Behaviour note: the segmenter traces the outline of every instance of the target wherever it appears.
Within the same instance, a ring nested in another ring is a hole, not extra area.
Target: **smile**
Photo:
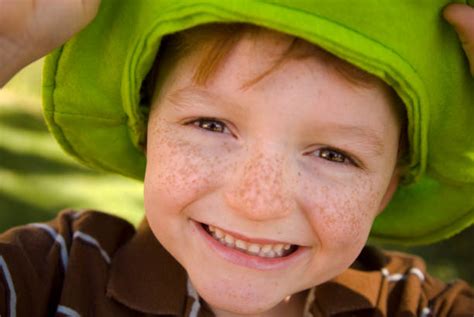
[[[264,258],[280,258],[285,257],[293,253],[297,248],[297,246],[285,243],[261,243],[238,237],[235,235],[218,228],[211,225],[201,224],[205,231],[215,240],[221,244],[249,255]]]

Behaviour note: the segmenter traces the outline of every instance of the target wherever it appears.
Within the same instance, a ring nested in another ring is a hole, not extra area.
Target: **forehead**
[[[190,83],[197,86],[207,87],[224,73],[227,77],[226,81],[237,78],[242,81],[240,87],[243,91],[247,89],[273,74],[283,69],[286,64],[301,61],[308,66],[303,71],[307,71],[311,68],[309,65],[317,65],[318,71],[313,67],[310,72],[317,73],[323,68],[328,80],[336,81],[360,94],[377,92],[383,94],[391,104],[396,105],[398,101],[396,93],[380,79],[366,72],[303,40],[275,31],[259,28],[256,32],[243,32],[227,45],[221,43],[221,33],[212,33],[202,37],[202,41],[193,41],[190,46],[180,43],[189,49],[180,55],[174,57],[178,62],[172,68],[172,73],[185,72],[181,75],[192,79]],[[291,85],[291,78],[285,78],[281,81],[282,89]]]

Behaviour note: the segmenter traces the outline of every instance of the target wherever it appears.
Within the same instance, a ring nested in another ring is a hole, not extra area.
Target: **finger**
[[[37,14],[39,16],[48,16],[57,21],[51,21],[50,24],[57,23],[62,23],[69,22],[69,24],[64,24],[70,27],[74,24],[74,28],[78,30],[81,29],[91,22],[96,15],[100,4],[100,0],[36,0]]]
[[[100,0],[81,0],[82,7],[84,15],[86,19],[85,24],[89,23],[97,14],[100,4]]]
[[[474,8],[466,5],[455,3],[447,6],[443,11],[443,15],[446,20],[454,27],[457,33],[468,59],[470,66],[470,71],[473,76],[474,74]]]
[[[31,20],[29,27],[30,30],[35,30],[35,32],[30,31],[31,35],[42,41],[38,45],[45,47],[48,51],[65,42],[91,22],[97,13],[100,2],[99,0],[36,0],[36,9],[35,14],[36,18]],[[42,33],[43,37],[38,36]]]

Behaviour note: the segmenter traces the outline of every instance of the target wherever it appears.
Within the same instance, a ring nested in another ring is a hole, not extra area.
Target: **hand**
[[[4,85],[13,75],[23,67],[46,54],[66,41],[90,22],[95,17],[101,0],[0,0],[0,88]]]
[[[447,6],[443,11],[443,16],[455,29],[462,44],[464,50],[467,56],[470,66],[470,72],[474,77],[474,7],[469,7],[471,6],[455,3]]]

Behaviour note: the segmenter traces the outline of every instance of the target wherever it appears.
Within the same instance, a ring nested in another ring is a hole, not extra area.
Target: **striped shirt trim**
[[[75,211],[77,212],[73,212],[69,213],[70,218],[74,220],[76,220],[82,216],[82,212],[80,211]]]
[[[32,226],[43,230],[50,235],[53,240],[59,244],[60,248],[60,250],[61,260],[64,271],[66,271],[68,263],[68,253],[65,241],[63,237],[63,236],[56,232],[56,230],[50,226],[45,224],[35,223],[34,223],[30,225]]]
[[[61,305],[60,304],[57,308],[57,314],[61,314],[68,317],[81,317],[81,315],[79,313],[72,309],[68,307]]]
[[[425,277],[421,270],[415,267],[414,267],[409,270],[410,275],[411,274],[413,274],[417,276],[420,280],[420,281],[424,282],[425,281]]]
[[[0,256],[0,274],[2,271],[7,284],[8,290],[7,288],[7,293],[9,300],[8,306],[9,310],[9,317],[16,317],[16,308],[17,300],[16,293],[11,275],[7,265],[6,262],[2,256]]]
[[[187,285],[187,290],[188,296],[192,297],[194,299],[189,316],[190,317],[197,317],[199,313],[201,305],[199,299],[199,297],[190,280],[188,276]]]
[[[97,248],[101,255],[103,257],[107,264],[110,264],[111,262],[110,256],[107,253],[101,246],[99,242],[96,239],[89,235],[80,231],[75,231],[73,237],[74,239],[78,239],[88,244]]]
[[[316,287],[312,287],[309,292],[306,299],[303,316],[306,317],[314,317],[310,310],[315,300],[315,293]]]
[[[424,282],[425,278],[425,277],[421,270],[415,267],[414,267],[409,270],[409,271],[407,275],[402,274],[400,273],[390,274],[390,272],[385,268],[381,269],[381,271],[382,275],[386,278],[388,282],[396,282],[407,279],[408,274],[412,274],[418,277],[421,282]]]
[[[426,307],[422,309],[420,315],[420,317],[427,317],[431,316],[431,312],[430,308]]]

